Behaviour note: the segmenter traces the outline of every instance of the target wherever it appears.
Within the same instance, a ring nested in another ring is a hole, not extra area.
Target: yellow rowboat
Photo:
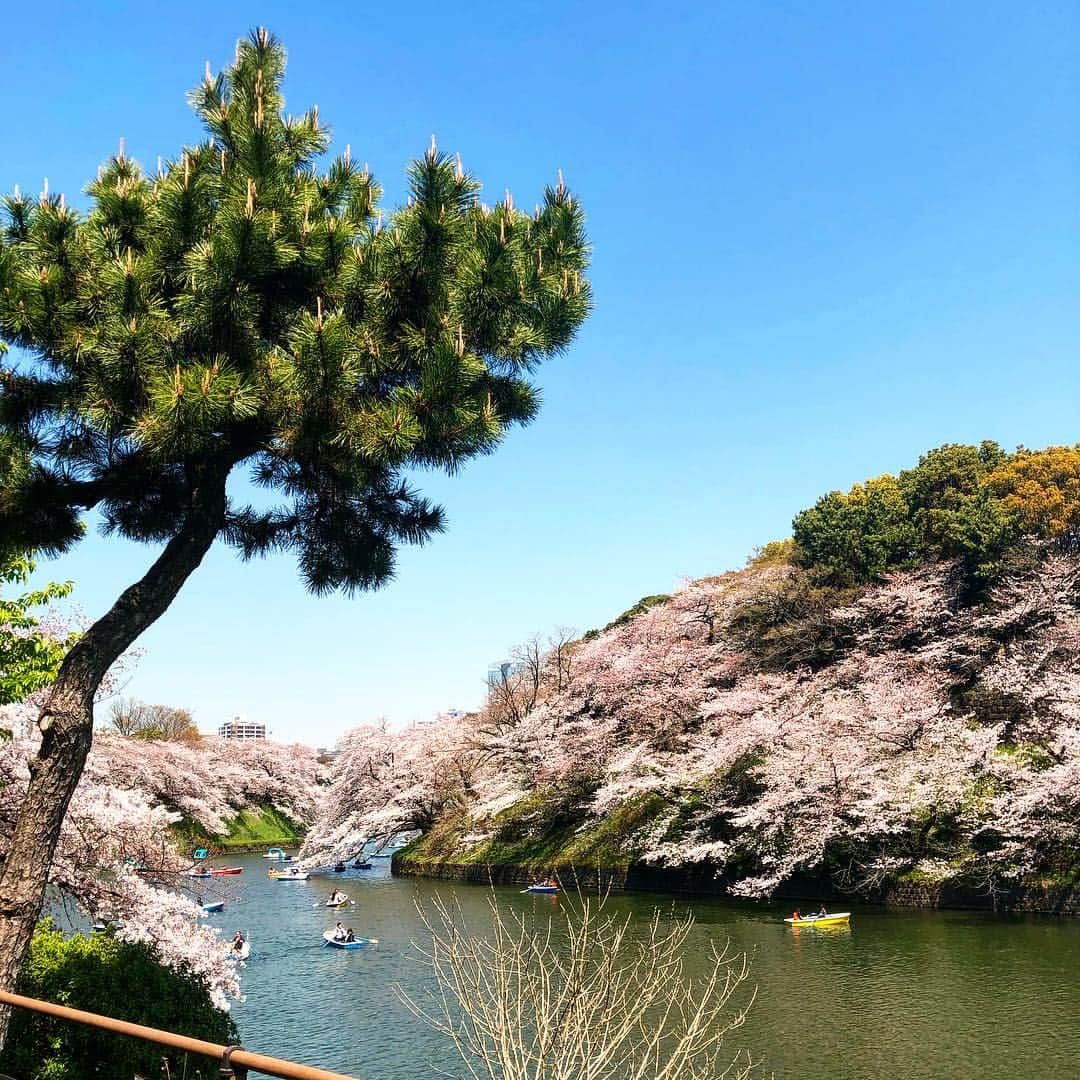
[[[783,921],[789,925],[802,927],[823,926],[832,926],[849,923],[851,912],[842,912],[823,915],[801,917],[800,919],[787,918]]]

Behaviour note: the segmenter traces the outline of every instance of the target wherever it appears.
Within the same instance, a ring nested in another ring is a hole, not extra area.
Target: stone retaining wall
[[[927,908],[988,910],[1071,915],[1080,916],[1080,888],[1049,883],[1034,883],[992,896],[978,890],[918,881],[896,881],[887,884],[873,896],[859,899],[886,905]],[[651,892],[684,895],[723,896],[727,893],[708,868],[693,867],[674,869],[635,865],[625,869],[582,866],[558,867],[558,876],[564,885],[578,884],[584,889],[609,888],[614,891]],[[528,885],[546,873],[534,867],[403,860],[396,853],[392,860],[392,873],[399,876],[412,876],[495,885]],[[821,901],[849,896],[819,880],[810,877],[788,881],[774,894],[776,899]]]

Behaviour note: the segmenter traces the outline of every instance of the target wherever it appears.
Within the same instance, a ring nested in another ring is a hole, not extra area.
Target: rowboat
[[[338,908],[346,906],[349,902],[349,898],[347,894],[342,894],[342,899],[337,902],[332,902],[329,898],[324,905],[329,908]]]
[[[338,941],[334,939],[334,931],[330,930],[323,934],[324,943],[335,948],[346,949],[357,949],[367,945],[378,943],[378,939],[372,938],[356,938],[353,942]]]
[[[813,915],[800,917],[799,919],[785,918],[784,922],[793,926],[823,926],[836,925],[848,923],[851,912],[842,912],[840,913],[831,913],[824,915]]]
[[[209,872],[210,876],[217,876],[238,875],[243,872],[243,867],[212,867]]]
[[[360,860],[358,859],[351,864],[353,869],[363,870],[372,869],[372,864],[368,861]]]
[[[186,872],[187,876],[195,878],[208,878],[212,875],[209,871],[197,868],[191,868]]]
[[[219,901],[211,902],[202,904],[202,911],[207,914],[212,913],[219,912],[223,910],[225,903],[224,899]]]
[[[239,949],[233,947],[230,941],[227,946],[226,954],[229,959],[242,961],[248,959],[251,949],[249,940],[246,937],[242,945]]]
[[[309,877],[309,873],[296,868],[292,868],[284,870],[276,870],[272,869],[268,872],[268,876],[279,881],[306,881]]]
[[[554,885],[536,884],[528,886],[524,891],[527,893],[550,894],[558,893],[560,891],[559,886]]]

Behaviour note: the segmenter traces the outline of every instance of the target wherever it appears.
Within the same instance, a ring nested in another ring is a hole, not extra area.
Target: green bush
[[[213,1006],[205,986],[190,975],[179,973],[159,963],[153,949],[145,945],[123,943],[105,934],[65,936],[46,919],[38,927],[16,989],[20,994],[225,1045],[239,1041],[231,1018]],[[167,1052],[164,1047],[15,1009],[4,1055],[0,1056],[0,1069],[22,1080],[88,1080],[92,1078],[184,1076],[184,1055]],[[188,1059],[186,1073],[189,1078],[217,1076],[218,1065],[205,1059]]]
[[[665,603],[671,598],[669,594],[653,594],[642,598],[636,603],[607,624],[601,630],[591,629],[582,634],[582,640],[591,641],[601,634],[628,623],[637,616],[647,611],[652,607]]]
[[[868,583],[888,572],[943,558],[960,560],[976,582],[994,575],[1010,550],[1028,530],[1020,528],[1016,508],[995,493],[988,481],[1003,474],[1019,455],[1009,455],[994,442],[986,441],[977,446],[950,444],[928,451],[914,468],[901,471],[898,477],[886,475],[856,485],[846,493],[832,491],[793,519],[794,557],[822,583],[843,588]]]

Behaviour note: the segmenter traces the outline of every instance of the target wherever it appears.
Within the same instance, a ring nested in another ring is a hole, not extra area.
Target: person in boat
[[[344,938],[345,943],[352,943],[356,940],[354,932],[352,928],[349,928],[346,933],[345,940]]]
[[[232,940],[231,947],[232,951],[237,953],[242,952],[246,940],[242,930],[237,930]]]
[[[339,920],[334,930],[334,940],[340,942],[344,942],[347,936],[347,932],[342,923]]]
[[[820,919],[822,917],[827,917],[827,912],[826,908],[823,904],[821,908],[817,915]]]
[[[335,889],[330,898],[330,903],[334,905],[344,903],[346,896],[341,892]]]
[[[800,921],[802,917],[799,910],[797,909],[793,911],[792,919],[795,921]]]

